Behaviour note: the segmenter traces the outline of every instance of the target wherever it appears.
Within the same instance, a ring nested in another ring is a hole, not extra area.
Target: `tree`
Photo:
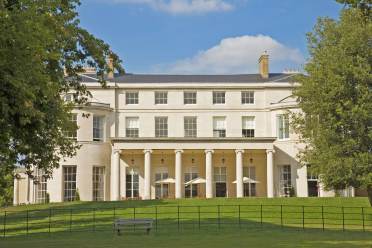
[[[308,34],[308,38],[310,58],[305,67],[305,75],[299,76],[299,85],[295,90],[294,94],[298,97],[299,105],[303,112],[294,116],[293,126],[307,146],[300,154],[300,161],[304,164],[310,164],[312,171],[321,175],[321,179],[327,189],[343,189],[349,186],[367,189],[370,202],[372,205],[372,93],[372,75],[371,71],[372,57],[372,24],[370,15],[365,15],[364,9],[356,8],[345,8],[341,13],[338,21],[327,18],[319,19],[312,33]],[[365,2],[363,1],[347,1],[352,2]]]
[[[74,131],[77,127],[71,124],[68,117],[73,104],[66,104],[60,96],[72,90],[76,98],[75,104],[84,104],[90,94],[82,83],[79,73],[83,72],[83,66],[95,67],[101,85],[105,86],[104,74],[113,70],[106,61],[110,56],[118,73],[123,72],[118,56],[112,52],[107,44],[96,38],[87,31],[79,26],[78,14],[76,9],[80,3],[79,0],[46,0],[42,1],[26,0],[0,0],[0,150],[0,163],[2,176],[13,172],[16,165],[24,167],[31,176],[33,167],[41,168],[48,176],[59,165],[60,157],[74,156],[79,144],[63,135],[68,131]]]

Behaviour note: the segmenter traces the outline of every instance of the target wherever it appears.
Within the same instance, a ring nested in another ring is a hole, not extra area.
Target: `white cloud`
[[[228,11],[233,9],[233,5],[223,0],[107,0],[114,3],[135,4],[142,4],[147,5],[156,10],[157,10],[173,14],[198,14],[210,12],[217,12]]]
[[[191,74],[217,74],[240,73],[258,73],[258,59],[263,52],[266,51],[270,54],[270,67],[276,64],[299,65],[304,62],[304,58],[298,49],[291,48],[284,45],[269,36],[262,35],[252,36],[245,35],[247,36],[242,36],[223,39],[218,45],[203,51],[198,52],[195,56],[177,61],[171,64],[161,64],[154,67],[154,71],[158,73]]]

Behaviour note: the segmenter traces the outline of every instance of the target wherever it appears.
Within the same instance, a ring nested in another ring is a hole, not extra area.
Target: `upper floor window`
[[[244,104],[254,104],[254,92],[252,91],[244,91],[242,92],[241,93],[241,103]]]
[[[104,130],[103,126],[104,122],[104,117],[102,116],[93,116],[93,141],[103,141],[103,136]]]
[[[76,140],[77,138],[77,130],[73,131],[66,131],[65,134],[67,138],[68,136],[68,138]],[[73,113],[72,112],[69,116],[69,120],[72,124],[72,125],[76,126],[77,124],[77,114]]]
[[[221,91],[214,91],[213,94],[213,104],[225,104],[225,92]]]
[[[71,102],[75,101],[75,99],[74,94],[70,93],[69,93],[65,95],[64,94],[63,100],[67,102]]]
[[[187,91],[185,92],[184,93],[184,104],[196,104],[197,102],[197,92],[195,91]]]
[[[156,91],[155,94],[155,104],[166,104],[168,103],[167,99],[168,101],[168,92],[164,91]]]
[[[197,117],[184,117],[184,136],[187,137],[197,137]]]
[[[155,137],[168,137],[168,118],[166,117],[155,117]]]
[[[245,137],[255,137],[255,118],[252,116],[244,116],[246,117],[242,117],[242,136]]]
[[[224,117],[214,117],[213,120],[213,136],[216,137],[226,137],[226,118]]]
[[[289,137],[289,119],[288,115],[284,114],[280,114],[282,115],[277,115],[277,135],[278,139],[288,139]]]
[[[126,117],[126,137],[139,137],[139,118],[137,117]]]
[[[137,92],[126,92],[125,97],[126,95],[126,101],[125,101],[127,105],[132,104],[138,104],[139,102],[139,93]]]

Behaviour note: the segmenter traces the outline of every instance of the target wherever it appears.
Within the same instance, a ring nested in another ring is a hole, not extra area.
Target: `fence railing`
[[[108,231],[113,230],[113,221],[118,218],[129,218],[133,219],[144,218],[153,218],[155,230],[228,228],[264,227],[271,226],[275,227],[314,228],[322,229],[357,230],[372,231],[372,207],[352,207],[273,205],[201,205],[197,206],[165,205],[164,206],[93,208],[72,208],[60,207],[38,210],[12,211],[5,211],[0,214],[2,220],[0,230],[3,237],[36,233],[44,233],[82,231]]]

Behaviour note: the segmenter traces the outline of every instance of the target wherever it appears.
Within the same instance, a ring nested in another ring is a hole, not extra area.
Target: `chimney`
[[[262,78],[264,79],[268,79],[269,77],[269,54],[268,56],[267,51],[266,51],[260,56],[259,61],[259,72]]]
[[[110,56],[108,59],[107,64],[108,62],[108,67],[110,70],[110,72],[108,72],[107,77],[109,79],[113,79],[114,77],[114,62],[112,57]]]

